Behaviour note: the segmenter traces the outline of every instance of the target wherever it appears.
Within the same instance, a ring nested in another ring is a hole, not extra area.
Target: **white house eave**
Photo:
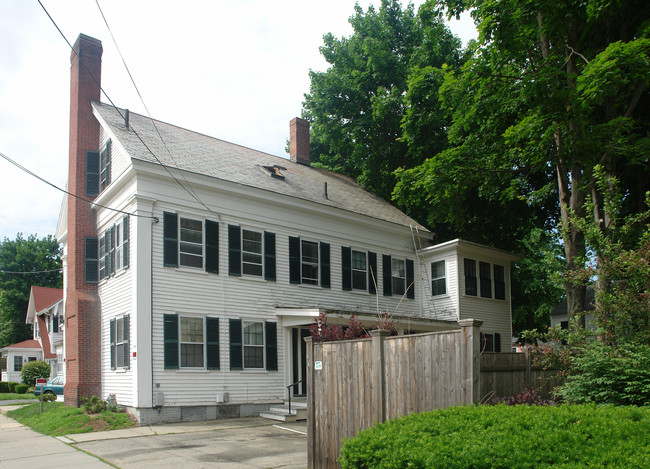
[[[181,172],[186,176],[182,179],[197,188],[201,187],[212,192],[216,189],[235,194],[239,197],[261,200],[267,200],[272,197],[275,204],[302,210],[326,213],[334,217],[347,219],[351,222],[363,223],[376,229],[377,222],[381,222],[385,228],[394,232],[403,234],[404,230],[417,227],[423,238],[430,239],[431,233],[423,226],[412,220],[413,225],[387,220],[369,215],[352,212],[346,209],[306,199],[298,198],[272,191],[242,184],[171,167],[170,170]],[[137,172],[159,178],[169,179],[168,174],[163,172],[157,164],[138,159],[131,159],[133,169]],[[218,180],[218,187],[214,182]]]
[[[448,251],[459,250],[463,250],[467,252],[473,252],[487,254],[487,253],[507,260],[511,263],[522,258],[520,256],[510,252],[473,242],[460,239],[455,239],[440,244],[419,250],[418,254],[425,256],[434,255]]]

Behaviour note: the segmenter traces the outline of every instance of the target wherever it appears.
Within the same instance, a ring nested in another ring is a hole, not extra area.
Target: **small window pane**
[[[201,318],[197,318],[181,317],[181,341],[186,342],[203,342],[203,321]]]

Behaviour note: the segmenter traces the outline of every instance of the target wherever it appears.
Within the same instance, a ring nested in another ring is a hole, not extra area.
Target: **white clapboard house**
[[[102,43],[81,34],[72,53],[70,168],[69,190],[92,203],[70,196],[64,201],[56,237],[64,246],[66,334],[66,403],[77,404],[83,395],[113,396],[144,423],[252,415],[286,398],[288,387],[305,377],[305,337],[318,314],[325,311],[330,323],[346,324],[352,313],[370,328],[382,313],[393,317],[400,333],[426,332],[457,327],[457,320],[471,318],[483,321],[485,351],[508,351],[511,334],[510,263],[516,258],[509,253],[459,240],[432,246],[430,232],[387,202],[358,186],[353,179],[309,165],[309,123],[297,118],[290,123],[291,160],[274,156],[99,103]],[[297,395],[306,392],[302,383],[291,388]]]

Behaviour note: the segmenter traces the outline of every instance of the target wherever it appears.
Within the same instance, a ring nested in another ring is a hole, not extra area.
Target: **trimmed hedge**
[[[15,392],[18,394],[26,394],[27,392],[30,388],[30,386],[24,384],[20,384],[15,386]]]
[[[650,408],[583,405],[566,405],[551,407],[497,405],[493,406],[468,406],[410,415],[360,431],[356,437],[345,440],[338,459],[344,468],[394,468],[398,467],[421,468],[532,468],[552,466],[565,467],[650,467],[650,446],[647,439],[650,434]]]
[[[9,387],[7,382],[1,381],[0,382],[0,393],[8,393],[9,391]]]
[[[15,393],[15,387],[21,383],[13,382],[7,382],[8,390],[8,392],[13,393]]]

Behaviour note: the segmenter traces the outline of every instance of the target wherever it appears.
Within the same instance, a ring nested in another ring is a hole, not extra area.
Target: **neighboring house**
[[[568,329],[569,325],[567,307],[567,300],[566,297],[551,311],[550,315],[551,327],[556,327],[558,326],[562,329]],[[588,286],[585,293],[585,299],[584,303],[586,308],[585,315],[585,322],[588,328],[595,328],[594,317],[590,311],[595,310],[595,290],[592,286]]]
[[[83,395],[112,395],[143,423],[252,415],[285,398],[289,386],[305,378],[306,362],[304,338],[319,313],[326,312],[330,323],[346,324],[352,313],[370,328],[383,313],[391,316],[401,334],[457,328],[458,319],[475,318],[484,321],[484,351],[508,351],[511,334],[510,262],[517,258],[511,254],[460,240],[432,246],[432,234],[394,207],[340,174],[309,166],[309,123],[297,118],[290,122],[290,160],[259,152],[100,103],[101,42],[81,34],[72,55],[69,191],[92,203],[71,196],[64,200],[56,236],[63,246],[66,362],[65,401],[77,405]],[[305,393],[302,383],[296,392]]]
[[[33,286],[31,288],[26,319],[26,323],[33,325],[34,339],[40,342],[43,353],[43,359],[51,365],[51,376],[64,376],[64,332],[63,289]]]
[[[2,381],[22,383],[21,372],[25,363],[42,359],[42,350],[39,341],[35,340],[27,340],[22,342],[5,347],[0,349],[3,358],[6,358],[6,363],[7,369],[2,372]]]

